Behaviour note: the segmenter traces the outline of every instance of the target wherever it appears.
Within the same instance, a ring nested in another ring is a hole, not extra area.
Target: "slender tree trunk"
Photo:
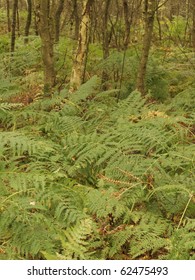
[[[36,7],[33,7],[33,16],[34,30],[36,36],[40,35],[39,34],[38,25],[38,18],[36,10]]]
[[[127,0],[123,0],[123,9],[124,13],[125,27],[125,32],[124,45],[124,49],[126,50],[128,46],[130,38],[130,30],[132,22],[132,10],[131,12],[131,16],[130,18],[130,14],[128,2]]]
[[[74,27],[74,39],[77,40],[78,40],[79,34],[79,22],[78,9],[78,5],[77,0],[74,0],[73,5],[73,10],[74,24],[75,24]]]
[[[105,3],[105,7],[104,11],[102,31],[103,37],[103,59],[105,60],[109,55],[109,39],[110,35],[108,29],[108,25],[109,9],[111,2],[111,0],[106,0]],[[108,74],[106,70],[103,70],[102,73],[102,89],[104,90],[108,89],[107,88],[106,82],[108,81]]]
[[[195,0],[192,0],[191,6],[192,8],[192,30],[191,34],[192,40],[191,38],[192,44],[192,46],[195,52]]]
[[[8,0],[6,0],[6,5],[7,19],[7,31],[10,32],[11,31],[11,27],[10,12],[10,1]]]
[[[18,6],[17,4],[16,17],[16,24],[17,22],[16,27],[18,35],[19,38],[20,34],[20,22],[19,11]]]
[[[133,12],[132,10],[130,14],[129,8],[129,4],[127,0],[123,0],[123,8],[125,24],[125,29],[124,44],[124,48],[122,64],[120,79],[119,84],[119,89],[117,97],[117,101],[119,101],[121,93],[122,84],[123,80],[124,69],[125,65],[126,53],[128,46],[130,38],[130,30],[133,18]],[[131,8],[133,9],[132,5]]]
[[[54,66],[54,52],[53,48],[54,42],[52,22],[50,12],[50,1],[48,0],[37,0],[36,3],[37,3],[36,10],[37,15],[38,19],[38,28],[42,43],[42,57],[44,69],[44,89],[45,93],[49,92],[49,91],[55,84],[55,78],[56,78]]]
[[[64,6],[64,1],[66,0],[60,0],[59,3],[59,4],[55,13],[55,41],[56,43],[59,42],[60,30],[60,20],[61,14],[63,10]]]
[[[27,0],[27,12],[28,10],[27,18],[26,22],[24,35],[25,37],[24,42],[25,44],[28,43],[28,37],[31,23],[32,15],[32,0]]]
[[[155,12],[157,7],[156,2],[156,0],[145,0],[144,3],[144,11],[145,31],[143,39],[143,44],[140,62],[138,69],[137,79],[136,84],[136,88],[143,94],[145,94],[145,81],[146,71],[149,53],[151,44],[152,38],[153,29]]]
[[[18,0],[14,0],[13,3],[12,21],[11,30],[11,45],[10,49],[12,53],[14,52],[15,48],[16,31],[16,27],[17,13],[18,4]]]
[[[106,59],[109,55],[109,37],[110,35],[108,29],[108,25],[109,9],[110,5],[112,0],[106,0],[105,5],[104,15],[103,20],[103,31],[102,29],[103,35],[103,59]]]
[[[186,0],[185,7],[186,5],[185,10],[185,19],[186,17],[185,24],[185,29],[183,38],[182,42],[183,46],[187,45],[189,43],[188,30],[189,26],[190,14],[190,0]]]
[[[91,15],[91,34],[90,39],[92,44],[93,42],[93,44],[96,43],[97,40],[96,40],[98,37],[98,25],[99,19],[96,15],[98,14],[96,5],[93,5],[92,9],[93,8]]]
[[[158,26],[159,40],[162,41],[162,34],[161,21],[161,17],[158,10],[157,10],[156,14],[156,18],[157,20]]]
[[[91,7],[94,1],[95,0],[84,0],[83,7],[82,17],[80,25],[80,29],[79,33],[78,44],[73,64],[71,77],[70,82],[70,91],[73,91],[72,92],[77,89],[84,82],[85,76],[85,70],[87,58],[88,50],[89,39],[90,27],[90,13]]]

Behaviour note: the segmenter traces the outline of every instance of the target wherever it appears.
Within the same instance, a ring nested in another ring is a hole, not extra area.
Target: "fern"
[[[100,82],[99,78],[96,76],[94,76],[87,82],[80,87],[75,93],[70,96],[69,100],[77,104],[82,101],[86,100],[89,97],[96,93]]]
[[[179,260],[188,259],[194,260],[195,259],[195,255],[194,251],[195,247],[195,241],[194,243],[195,237],[195,233],[194,229],[195,227],[195,223],[194,219],[188,219],[184,225],[179,229],[175,230],[173,234],[170,239],[170,243],[169,246],[170,248],[168,256],[165,256],[169,259]]]
[[[132,226],[127,226],[124,230],[120,230],[117,232],[111,235],[111,247],[109,251],[109,257],[115,259],[117,258],[117,253],[119,258],[120,258],[122,247],[126,247],[129,248],[129,241],[130,241],[133,234]]]
[[[99,79],[95,76],[73,94],[65,90],[60,94],[56,92],[48,99],[41,96],[29,106],[19,107],[2,99],[0,104],[8,104],[0,112],[1,123],[0,144],[0,229],[0,244],[1,258],[10,259],[133,259],[147,258],[194,259],[194,164],[193,126],[194,116],[189,100],[182,101],[183,95],[174,98],[169,105],[151,104],[136,91],[130,93],[127,97],[117,101],[117,90],[101,92],[99,88]]]
[[[91,219],[85,219],[80,222],[78,222],[74,227],[70,227],[68,230],[62,231],[64,232],[60,235],[60,239],[62,243],[63,253],[63,259],[90,259],[94,252],[90,250],[90,247],[92,247],[91,241],[91,237],[93,234],[94,227]],[[90,243],[89,241],[90,238]]]
[[[0,110],[5,111],[14,109],[19,108],[23,106],[23,104],[19,103],[0,103]]]

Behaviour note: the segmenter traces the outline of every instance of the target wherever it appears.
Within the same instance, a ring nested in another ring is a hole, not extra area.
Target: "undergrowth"
[[[90,46],[89,62],[87,66],[86,79],[91,78],[72,95],[64,86],[71,70],[71,56],[64,48],[65,40],[55,47],[57,78],[63,90],[54,92],[51,98],[43,98],[42,74],[39,70],[40,66],[40,42],[32,35],[29,39],[31,44],[17,50],[12,58],[6,53],[7,41],[3,38],[0,57],[0,192],[0,259],[177,259],[195,259],[195,214],[194,175],[195,89],[193,81],[194,73],[190,72],[190,81],[186,77],[186,65],[192,57],[181,56],[183,70],[175,70],[170,74],[172,54],[167,55],[159,64],[160,56],[150,58],[146,80],[148,95],[143,97],[134,88],[138,58],[132,50],[128,51],[125,58],[125,66],[122,73],[123,54],[114,50],[105,61],[101,60],[102,53],[97,46]],[[109,75],[109,89],[102,92],[100,73],[105,67]],[[65,63],[67,67],[64,72]]]
[[[65,88],[60,94],[56,93],[49,99],[38,99],[26,106],[22,104],[7,102],[2,94],[0,109],[0,121],[1,125],[0,146],[0,259],[149,259],[195,259],[195,219],[194,172],[194,88],[180,93],[166,105],[149,102],[148,97],[143,98],[139,92],[133,91],[125,99],[117,101],[117,89],[101,92],[99,78],[95,76],[72,95]]]

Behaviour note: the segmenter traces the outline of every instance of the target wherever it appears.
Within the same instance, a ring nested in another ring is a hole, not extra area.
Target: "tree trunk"
[[[59,42],[60,30],[60,20],[61,14],[63,10],[64,6],[64,0],[60,0],[59,3],[59,4],[55,13],[55,41],[56,43]]]
[[[73,64],[71,77],[70,82],[70,91],[73,91],[79,88],[80,85],[84,82],[85,74],[85,70],[87,58],[88,50],[89,39],[90,27],[90,13],[91,7],[94,1],[95,0],[84,0],[82,16],[80,27],[78,42],[76,53]]]
[[[56,75],[55,77],[54,60],[54,52],[53,48],[54,42],[53,32],[52,21],[50,13],[50,1],[48,0],[37,0],[36,3],[37,3],[36,10],[37,15],[38,19],[38,28],[42,43],[42,57],[44,69],[44,89],[45,93],[49,92],[49,90],[55,85],[55,81]]]
[[[18,0],[14,0],[13,5],[12,19],[11,32],[11,47],[10,49],[12,53],[14,52],[15,48],[16,31],[16,27],[17,13],[18,4]]]
[[[140,62],[138,69],[138,71],[136,85],[137,90],[141,92],[143,94],[145,94],[145,81],[146,71],[149,53],[151,44],[152,38],[153,29],[155,12],[157,7],[156,2],[156,0],[145,0],[144,3],[144,17],[145,31],[143,40],[143,44]]]
[[[35,35],[38,36],[39,35],[38,24],[38,18],[36,10],[36,7],[33,6],[33,16],[34,30]]]
[[[11,31],[11,27],[10,12],[10,1],[8,0],[6,0],[6,5],[7,19],[7,31],[10,32]]]
[[[125,31],[124,46],[124,50],[126,50],[128,46],[130,38],[130,30],[132,22],[132,10],[131,12],[131,16],[130,18],[130,14],[128,2],[127,0],[123,0],[123,9],[124,13],[125,27]]]
[[[162,20],[158,10],[157,9],[156,16],[158,26],[159,40],[162,41],[162,31],[161,22]]]
[[[18,28],[16,28],[18,35],[19,38],[20,34],[20,22],[19,11],[18,6],[17,4],[16,17],[16,27]]]
[[[195,0],[192,0],[192,6],[191,4],[192,8],[192,30],[191,35],[192,39],[191,37],[192,45],[192,46],[195,52]]]
[[[102,31],[103,37],[103,59],[105,60],[109,55],[109,39],[110,35],[108,29],[108,23],[109,9],[111,2],[111,0],[106,0],[105,3],[105,7],[104,11]],[[103,70],[102,73],[102,88],[103,90],[107,90],[107,86],[106,83],[108,80],[108,74],[106,70]]]
[[[25,37],[24,42],[25,44],[28,43],[28,37],[31,23],[32,15],[32,0],[27,0],[27,9],[28,13],[26,22],[24,35]]]
[[[79,22],[78,9],[78,5],[77,0],[74,0],[73,6],[73,10],[74,24],[75,24],[74,29],[74,39],[77,40],[78,40],[79,34]]]

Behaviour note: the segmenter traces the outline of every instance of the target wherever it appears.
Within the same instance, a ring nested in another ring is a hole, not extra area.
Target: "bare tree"
[[[27,18],[25,27],[24,36],[25,36],[24,43],[28,43],[28,39],[29,31],[31,23],[32,15],[32,0],[27,0],[27,13],[28,11]]]
[[[64,6],[64,1],[66,0],[60,0],[56,10],[55,13],[55,42],[59,42],[60,30],[60,19]]]
[[[103,43],[102,41],[103,55],[103,59],[106,59],[109,55],[109,51],[110,37],[110,33],[108,29],[108,27],[109,11],[110,5],[112,0],[105,0],[104,3],[105,6],[104,7],[103,24],[102,31],[103,38],[102,39]],[[106,82],[108,79],[108,75],[107,71],[103,70],[102,73],[102,86],[103,90],[105,90],[107,89]]]
[[[82,19],[81,19],[79,35],[77,48],[75,57],[73,63],[72,72],[70,82],[70,91],[74,91],[75,90],[84,82],[85,76],[85,70],[87,58],[89,41],[90,29],[90,13],[92,5],[94,1],[95,0],[84,0],[83,3]]]
[[[195,52],[195,0],[191,0],[191,4],[192,16],[192,27],[191,36],[192,46]]]
[[[77,40],[78,40],[79,34],[79,21],[78,8],[78,4],[77,0],[74,0],[73,3],[73,15],[72,13],[74,20],[74,39]]]
[[[36,13],[38,20],[38,28],[42,43],[42,57],[44,68],[44,88],[45,92],[47,92],[55,85],[55,81],[56,77],[54,66],[54,51],[53,47],[54,43],[54,35],[52,22],[53,20],[51,17],[50,4],[50,0],[36,0]]]
[[[16,31],[16,27],[17,15],[18,4],[18,0],[14,0],[13,2],[12,17],[11,32],[11,45],[10,49],[12,53],[14,52],[15,48]]]
[[[10,32],[11,30],[11,26],[10,11],[10,0],[6,0],[6,5],[7,19],[7,31]]]
[[[136,87],[143,95],[145,92],[145,78],[147,65],[150,48],[152,39],[153,28],[154,22],[154,18],[157,7],[157,1],[155,0],[144,0],[144,26],[145,24],[144,31],[143,44],[140,62],[138,70],[136,85]]]

